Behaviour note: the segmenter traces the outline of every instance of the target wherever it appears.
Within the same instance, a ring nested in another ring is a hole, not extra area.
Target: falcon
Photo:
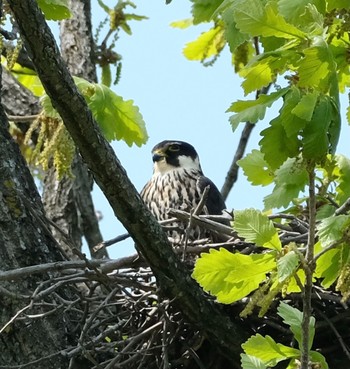
[[[221,215],[223,210],[226,209],[224,200],[214,183],[203,174],[198,155],[194,147],[186,142],[165,140],[156,145],[152,151],[152,156],[154,164],[153,173],[151,178],[141,191],[141,196],[143,200],[153,214],[159,221],[169,219],[168,210],[172,208],[189,211],[197,206],[202,196],[204,190],[208,185],[210,186],[205,205],[202,210],[202,214]],[[168,235],[178,242],[182,235],[186,225],[181,222],[177,222],[171,225],[182,229],[182,231],[169,231]],[[208,237],[208,232],[195,226],[189,235],[191,240]]]

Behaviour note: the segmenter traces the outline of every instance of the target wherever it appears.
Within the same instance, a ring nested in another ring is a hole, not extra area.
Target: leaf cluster
[[[119,36],[119,30],[123,30],[126,34],[131,35],[132,31],[129,22],[133,20],[139,21],[149,19],[145,16],[124,12],[127,7],[137,8],[134,2],[118,0],[117,4],[112,9],[101,0],[97,0],[100,7],[107,15],[104,21],[101,22],[97,28],[95,39],[95,43],[97,47],[95,51],[97,64],[101,67],[101,82],[106,86],[110,87],[112,83],[112,66],[116,66],[116,75],[113,84],[117,84],[120,78],[122,65],[122,56],[115,51],[115,44]],[[99,42],[100,34],[108,21],[109,27],[103,41]],[[108,41],[112,37],[112,42],[108,45]]]
[[[102,84],[91,83],[81,78],[75,77],[75,82],[79,90],[85,98],[91,110],[96,121],[99,125],[103,133],[108,141],[117,140],[124,140],[130,147],[134,144],[140,146],[146,142],[148,137],[144,122],[137,106],[134,105],[132,100],[125,100],[116,94],[106,86]],[[25,142],[28,144],[35,141],[35,148],[32,153],[30,160],[33,164],[42,166],[45,171],[48,167],[52,158],[59,178],[64,174],[71,174],[70,167],[74,156],[75,146],[64,126],[62,121],[59,115],[53,107],[50,99],[45,93],[40,100],[43,109],[37,120],[34,121],[27,133]],[[31,140],[33,133],[38,129],[38,140]]]

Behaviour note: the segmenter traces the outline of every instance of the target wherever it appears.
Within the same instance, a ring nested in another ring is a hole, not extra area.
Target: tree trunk
[[[62,180],[58,181],[53,167],[50,168],[45,177],[43,198],[45,209],[48,215],[64,233],[68,234],[77,248],[81,250],[82,242],[84,236],[90,249],[91,256],[96,258],[109,257],[105,248],[95,252],[92,248],[103,240],[99,227],[91,195],[93,180],[86,166],[82,161],[80,155],[76,153],[72,169],[74,177],[65,176]],[[94,82],[97,80],[95,66],[93,61],[94,47],[92,36],[90,1],[80,0],[69,1],[72,17],[61,22],[60,30],[61,50],[63,56],[72,75],[79,76]],[[65,246],[65,251],[73,258],[75,257],[66,243],[64,234],[53,228],[54,237]]]
[[[26,266],[55,261],[63,259],[56,243],[49,230],[41,200],[30,172],[17,146],[9,134],[7,118],[1,104],[0,107],[0,248],[0,270],[7,270]],[[4,329],[0,335],[0,363],[1,367],[29,362],[40,357],[55,355],[50,359],[45,360],[45,365],[39,363],[36,367],[59,368],[67,367],[67,360],[55,353],[66,347],[70,338],[72,328],[66,314],[59,312],[53,314],[45,319],[33,319],[29,325],[18,320],[6,326],[10,319],[22,309],[34,302],[27,292],[34,290],[42,282],[41,277],[35,277],[23,279],[21,284],[6,282],[0,282],[0,330]],[[63,296],[72,295],[72,291],[67,289]],[[48,279],[49,275],[44,275],[43,279]],[[32,308],[28,308],[25,312],[29,313]]]

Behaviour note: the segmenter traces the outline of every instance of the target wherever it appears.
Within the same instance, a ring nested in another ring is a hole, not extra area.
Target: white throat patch
[[[171,165],[166,162],[165,158],[162,158],[161,160],[154,163],[154,174],[164,174],[170,171],[183,170],[192,171],[190,170],[200,171],[201,169],[198,157],[194,159],[193,158],[189,156],[182,155],[178,157],[179,161],[179,167],[175,167]]]

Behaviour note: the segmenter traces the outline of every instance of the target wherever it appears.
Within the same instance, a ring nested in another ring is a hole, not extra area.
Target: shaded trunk
[[[1,104],[0,107],[0,249],[0,270],[7,270],[26,266],[55,261],[63,259],[57,244],[49,230],[41,200],[31,174],[19,149],[9,134],[7,118]],[[23,279],[21,284],[6,282],[0,282],[0,330],[4,328],[0,336],[0,365],[5,366],[16,365],[33,360],[40,357],[53,355],[51,359],[44,360],[45,366],[38,364],[38,368],[43,367],[58,368],[67,367],[67,359],[55,354],[68,345],[73,336],[72,329],[66,314],[61,311],[48,316],[45,320],[33,319],[30,325],[19,320],[8,324],[12,317],[32,302],[33,302],[27,292],[35,289],[37,285],[50,276],[46,275],[42,277],[36,277]],[[72,296],[72,290],[66,289],[63,296]],[[31,312],[29,306],[25,313]]]
[[[86,240],[93,258],[108,257],[107,251],[103,248],[95,253],[92,248],[103,240],[99,227],[91,195],[93,184],[93,179],[78,153],[76,153],[72,168],[73,178],[66,176],[58,182],[54,168],[50,168],[44,179],[44,188],[43,199],[45,208],[48,215],[64,233],[68,234],[76,248],[81,249],[83,236]],[[68,4],[73,17],[61,22],[60,29],[61,49],[62,55],[72,75],[78,76],[94,82],[97,80],[95,67],[93,60],[94,46],[92,37],[90,1],[73,0]],[[65,251],[74,259],[74,254],[70,251],[70,246],[65,243],[65,235],[57,230],[52,229],[56,239],[65,244]]]

